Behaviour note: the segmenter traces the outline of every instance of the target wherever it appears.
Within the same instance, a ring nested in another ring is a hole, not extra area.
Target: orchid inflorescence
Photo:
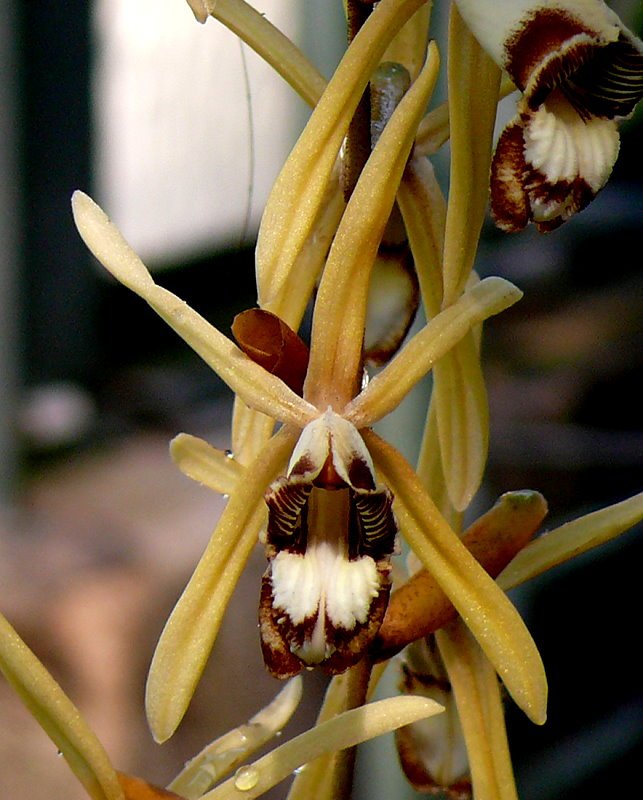
[[[205,551],[165,627],[150,668],[146,696],[148,722],[157,741],[169,739],[180,723],[204,669],[234,587],[258,539],[267,553],[259,610],[261,648],[270,673],[294,680],[248,727],[241,749],[232,731],[196,757],[165,791],[114,771],[100,746],[64,695],[5,621],[1,630],[0,666],[95,798],[185,797],[256,797],[304,763],[290,790],[290,799],[345,797],[350,793],[350,747],[395,728],[404,774],[421,791],[452,797],[516,798],[497,675],[516,704],[538,725],[546,720],[547,685],[538,649],[505,591],[634,525],[643,515],[641,494],[532,540],[548,509],[538,492],[511,492],[463,531],[462,521],[483,477],[488,443],[488,410],[479,354],[482,322],[519,301],[522,292],[502,277],[478,278],[472,268],[489,198],[498,227],[513,232],[533,221],[540,231],[551,231],[587,204],[608,179],[618,152],[617,120],[630,114],[643,93],[643,46],[601,0],[456,0],[451,4],[447,49],[448,102],[428,110],[440,68],[439,47],[429,38],[431,5],[420,0],[347,1],[349,47],[328,83],[293,44],[244,0],[189,0],[198,21],[220,20],[276,68],[314,110],[267,199],[256,248],[257,307],[236,317],[231,340],[156,281],[100,208],[80,191],[72,197],[75,223],[90,251],[119,281],[146,300],[235,392],[231,455],[185,433],[172,441],[171,454],[182,472],[230,498]],[[419,462],[415,468],[373,429],[432,370],[433,379]],[[299,670],[315,666],[333,676],[316,727],[251,764],[240,765],[283,725],[299,699]],[[401,666],[400,697],[366,703],[382,670],[390,661]],[[516,86],[520,92],[516,117],[505,127],[492,153],[497,103]],[[429,159],[449,138],[451,143],[450,186],[445,199]],[[304,312],[313,306],[310,342],[298,335]],[[420,302],[428,321],[409,337],[408,332]],[[407,569],[392,568],[402,540],[408,545]],[[238,767],[232,778],[211,788]]]

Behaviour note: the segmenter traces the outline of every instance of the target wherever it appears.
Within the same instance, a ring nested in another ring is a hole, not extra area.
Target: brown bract
[[[240,348],[255,362],[272,374],[277,376],[290,388],[298,394],[302,394],[304,381],[308,364],[309,353],[307,345],[288,325],[275,314],[259,308],[246,310],[235,316],[231,330]]]

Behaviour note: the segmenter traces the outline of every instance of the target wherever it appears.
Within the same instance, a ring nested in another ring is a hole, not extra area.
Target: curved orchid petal
[[[237,800],[242,797],[251,800],[260,796],[306,763],[328,752],[345,749],[420,719],[442,712],[442,706],[425,698],[411,696],[390,698],[347,711],[319,725],[279,747],[250,766],[241,769],[245,771],[203,796],[202,800]],[[243,789],[241,783],[243,777]]]
[[[28,709],[54,743],[93,800],[125,800],[117,776],[104,749],[79,712],[57,683],[4,617],[0,613],[0,669]]]
[[[485,279],[462,295],[458,301],[444,310],[411,339],[397,355],[345,409],[344,416],[359,428],[370,426],[397,407],[401,400],[431,368],[433,364],[463,338],[474,325],[512,305],[520,299],[522,292],[509,282],[501,278],[492,277]]]
[[[210,15],[222,23],[249,46],[284,78],[306,103],[314,107],[326,86],[326,80],[310,62],[293,42],[273,25],[269,21],[264,15],[242,0],[205,0],[204,5]]]
[[[342,406],[354,393],[354,381],[361,361],[366,312],[367,290],[373,262],[396,195],[397,188],[407,161],[419,120],[435,84],[439,63],[438,48],[431,46],[424,69],[402,100],[386,126],[354,189],[334,240],[322,278],[315,307],[309,368],[304,395],[321,408],[329,404],[336,408]],[[329,388],[334,396],[325,396]]]
[[[267,203],[261,223],[256,254],[260,306],[265,307],[282,291],[291,269],[315,224],[341,144],[360,98],[373,71],[390,41],[425,0],[382,0],[351,44],[276,181]]]
[[[606,542],[628,530],[643,519],[643,493],[639,493],[629,499],[596,511],[569,522],[537,538],[518,554],[498,577],[497,582],[503,589],[508,590],[562,563]]]
[[[283,430],[270,440],[253,464],[249,465],[241,486],[233,493],[214,533],[193,575],[168,620],[156,648],[147,682],[146,705],[150,728],[157,741],[162,742],[171,736],[183,717],[208,658],[234,587],[257,540],[258,532],[266,520],[267,510],[262,501],[264,490],[283,468],[296,439],[292,434]]]
[[[467,550],[442,517],[410,466],[399,453],[370,431],[362,431],[364,439],[385,482],[395,494],[394,508],[403,534],[411,547],[448,596],[498,672],[514,700],[535,723],[543,724],[546,717],[547,685],[544,671],[538,651],[520,616],[506,596]]]
[[[195,481],[221,494],[228,495],[232,493],[244,473],[243,467],[228,454],[215,448],[205,441],[197,437],[183,433],[176,436],[170,444],[171,457],[183,474]]]
[[[270,704],[257,713],[246,723],[225,734],[207,746],[196,756],[189,761],[179,775],[167,787],[188,800],[196,800],[266,743],[279,734],[297,708],[302,697],[302,678],[298,676],[289,681]]]
[[[247,404],[276,418],[302,427],[315,416],[315,410],[278,379],[253,362],[241,350],[183,301],[156,284],[144,264],[126,242],[116,227],[94,201],[82,192],[76,190],[72,199],[74,217],[79,233],[92,253],[114,277],[149,303],[154,309],[192,348]]]

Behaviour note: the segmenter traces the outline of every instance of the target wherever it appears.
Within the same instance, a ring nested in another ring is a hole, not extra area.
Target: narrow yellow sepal
[[[497,677],[491,664],[462,622],[458,620],[436,633],[436,637],[455,697],[467,748],[473,784],[477,797],[498,800],[518,800],[507,739],[502,703]]]
[[[506,591],[570,559],[604,543],[628,530],[643,519],[643,493],[639,493],[629,499],[596,511],[569,522],[537,538],[521,551],[497,578],[498,584]]]
[[[150,669],[146,690],[146,708],[149,724],[156,741],[166,741],[174,732],[186,711],[213,645],[230,598],[247,560],[256,542],[260,528],[265,523],[267,512],[263,499],[265,489],[280,471],[284,471],[295,437],[283,428],[270,441],[245,473],[245,478],[233,493],[210,541],[188,584],[168,620],[159,640]]]
[[[261,223],[256,252],[259,304],[265,308],[281,292],[298,257],[316,222],[339,150],[355,110],[370,77],[388,44],[414,12],[423,4],[424,0],[381,0],[346,52],[277,179],[268,200]]]
[[[405,696],[385,699],[353,709],[321,724],[287,742],[243,770],[243,789],[237,787],[239,776],[230,779],[220,786],[203,796],[202,800],[237,800],[244,798],[251,800],[258,797],[286,778],[301,766],[326,753],[352,747],[367,740],[442,711],[442,706],[428,699],[414,696]]]
[[[480,361],[480,353],[472,330],[433,367],[433,395],[436,405],[436,415],[444,480],[451,502],[456,511],[464,511],[469,505],[481,482],[486,463],[489,438],[489,415],[486,389]]]
[[[474,261],[488,198],[489,171],[491,161],[492,141],[499,91],[501,70],[484,51],[462,20],[455,2],[451,7],[449,30],[449,48],[448,71],[451,165],[443,265],[444,277],[444,306],[453,303],[465,287]]]
[[[309,368],[304,395],[322,408],[329,403],[339,407],[353,395],[355,377],[360,374],[368,286],[372,267],[413,142],[417,125],[437,79],[439,64],[437,46],[431,45],[424,68],[389,120],[358,180],[336,234],[321,281],[315,307]],[[329,390],[340,396],[327,397]]]
[[[537,724],[543,724],[546,718],[547,683],[540,655],[520,616],[507,597],[467,550],[443,518],[410,466],[400,454],[371,431],[361,431],[383,481],[395,495],[394,508],[403,535],[416,555],[446,593],[496,669],[517,705]]]
[[[227,27],[250,47],[280,75],[285,79],[307,104],[314,106],[318,101],[326,86],[326,80],[295,44],[269,21],[266,16],[242,0],[205,0],[204,4],[209,14]]]
[[[182,300],[155,283],[147,268],[125,240],[120,232],[95,202],[81,191],[75,191],[72,198],[72,207],[76,226],[87,247],[109,272],[118,280],[149,303],[152,307],[228,385],[237,394],[250,406],[282,421],[303,427],[315,414],[315,410],[281,381],[253,362],[229,339],[221,333]]]
[[[297,708],[302,697],[302,680],[300,675],[289,681],[273,700],[246,723],[228,732],[207,746],[198,754],[187,762],[184,768],[168,786],[170,790],[189,800],[197,800],[214,785],[245,761],[262,746],[279,734]]]
[[[345,409],[344,416],[359,428],[370,426],[396,408],[405,395],[424,377],[438,359],[442,357],[477,324],[512,305],[522,297],[522,292],[509,282],[499,277],[489,277],[464,293],[456,303],[442,311],[411,339],[395,357]]]
[[[0,615],[0,669],[29,711],[54,743],[76,776],[93,800],[125,800],[117,775],[104,749],[77,709],[58,684],[1,613]]]
[[[207,442],[197,437],[182,432],[170,442],[170,453],[173,460],[183,474],[195,481],[221,494],[229,495],[233,492],[244,473],[243,467],[233,458],[226,453],[215,448]]]

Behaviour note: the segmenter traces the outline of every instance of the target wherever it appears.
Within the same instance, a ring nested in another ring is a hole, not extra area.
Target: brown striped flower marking
[[[619,152],[618,120],[630,115],[643,95],[643,43],[624,27],[617,15],[600,0],[456,0],[462,16],[487,52],[505,69],[522,93],[515,118],[502,131],[493,159],[491,174],[491,209],[498,227],[515,232],[533,220],[539,230],[550,231],[587,206],[608,180]]]

